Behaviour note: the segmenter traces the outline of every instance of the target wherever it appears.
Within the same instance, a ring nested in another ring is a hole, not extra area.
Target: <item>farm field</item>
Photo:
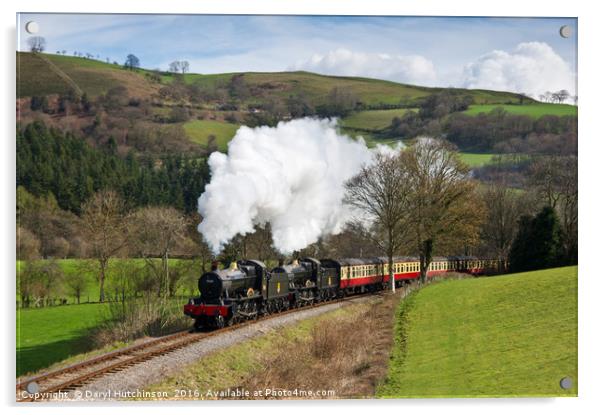
[[[417,397],[577,396],[577,267],[573,266],[490,278],[482,278],[443,282],[426,288],[411,296],[400,306],[396,330],[397,336],[387,380],[379,389],[379,397]],[[564,390],[559,387],[559,380],[569,375],[575,384],[572,389]]]
[[[207,147],[209,136],[213,134],[216,138],[215,144],[217,145],[217,149],[222,152],[226,152],[228,143],[234,136],[240,126],[238,125],[224,122],[209,120],[196,120],[184,123],[184,129],[190,140],[203,146]]]
[[[340,124],[342,127],[368,130],[381,130],[390,126],[392,120],[396,117],[402,117],[407,111],[414,111],[414,109],[390,109],[388,110],[378,110],[362,111],[353,113],[347,117],[340,120]]]
[[[459,154],[461,159],[467,164],[471,167],[480,167],[488,164],[495,155],[491,153],[472,153],[460,152]]]
[[[493,104],[471,105],[468,110],[462,112],[468,115],[477,115],[480,113],[487,113],[496,108],[502,108],[510,114],[521,115],[526,115],[534,118],[538,118],[544,115],[551,115],[562,116],[567,115],[576,116],[578,111],[577,106],[566,104],[536,103],[531,104],[517,105],[501,105]]]
[[[96,277],[97,273],[97,265],[93,260],[85,259],[60,259],[56,261],[61,270],[64,275],[63,280],[59,282],[60,287],[53,293],[53,296],[66,298],[69,304],[76,304],[76,298],[68,289],[65,282],[69,277],[78,274],[83,274],[86,284],[79,300],[83,303],[99,301],[99,285]],[[112,283],[114,278],[121,269],[120,265],[128,265],[143,268],[145,264],[144,259],[133,259],[111,259],[109,263],[109,271],[107,280],[105,284],[105,291],[109,298],[112,294]],[[196,277],[190,286],[183,282],[178,293],[182,295],[190,295],[192,290],[196,290]],[[20,271],[25,265],[24,261],[17,261],[17,299],[19,299],[19,279]],[[176,258],[168,260],[171,267],[179,264],[183,261],[190,261]],[[198,273],[194,270],[192,274],[196,275]]]
[[[87,351],[91,346],[90,339],[86,337],[103,319],[103,309],[107,304],[83,304],[56,307],[49,307],[17,310],[16,351],[16,362],[17,376],[46,367],[54,363],[65,359],[72,355]]]

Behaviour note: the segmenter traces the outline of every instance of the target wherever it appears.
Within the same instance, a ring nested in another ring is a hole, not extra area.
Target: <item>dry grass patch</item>
[[[348,398],[373,397],[378,384],[386,375],[393,336],[393,313],[400,296],[387,295],[359,312],[352,315],[341,314],[333,318],[319,320],[314,324],[305,338],[279,339],[274,346],[275,353],[263,355],[261,361],[262,370],[247,377],[238,387],[253,391],[271,389],[281,390],[334,391],[335,395],[325,397]],[[314,396],[319,399],[325,396]]]

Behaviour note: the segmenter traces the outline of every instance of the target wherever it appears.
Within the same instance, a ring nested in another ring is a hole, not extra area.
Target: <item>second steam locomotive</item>
[[[204,327],[222,327],[268,314],[358,293],[380,291],[389,285],[389,268],[387,258],[322,259],[306,258],[268,270],[265,264],[256,260],[242,260],[231,264],[230,268],[220,270],[216,267],[200,276],[198,283],[200,297],[190,299],[189,303],[184,306],[184,313],[194,319],[195,330]],[[463,257],[442,257],[434,258],[429,267],[427,276],[431,277],[451,272],[460,272],[476,275],[498,271],[498,260]],[[393,262],[393,275],[397,286],[419,278],[420,274],[420,264],[418,258],[408,257],[396,257]]]

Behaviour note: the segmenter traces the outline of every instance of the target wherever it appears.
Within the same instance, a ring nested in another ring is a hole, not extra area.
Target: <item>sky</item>
[[[18,16],[18,50],[27,50],[27,40],[31,35],[25,31],[25,24],[31,20],[39,24],[38,35],[46,38],[48,54],[65,49],[70,56],[75,51],[85,52],[122,63],[129,52],[135,54],[144,68],[165,70],[173,60],[188,60],[191,73],[304,70],[333,75],[364,76],[426,86],[447,86],[504,90],[526,93],[535,97],[549,90],[566,89],[576,95],[577,18],[506,18],[311,16],[169,15],[35,14],[25,13]],[[564,24],[571,27],[572,35],[566,39],[559,35],[559,30]]]

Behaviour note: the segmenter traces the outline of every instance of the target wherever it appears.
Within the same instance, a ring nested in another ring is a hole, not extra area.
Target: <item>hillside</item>
[[[397,336],[388,377],[378,394],[383,397],[399,397],[577,396],[577,267],[566,267],[497,277],[449,281],[424,288],[401,304],[397,325]],[[558,384],[565,375],[572,378],[574,385],[570,390],[562,390]]]
[[[499,91],[429,88],[369,78],[328,76],[305,72],[198,74],[175,74],[144,69],[128,70],[121,65],[65,55],[17,53],[17,77],[18,117],[24,124],[41,119],[49,125],[65,130],[93,132],[96,142],[104,142],[113,135],[123,155],[134,147],[141,152],[188,152],[192,145],[197,153],[205,154],[215,150],[224,151],[240,125],[275,125],[280,121],[307,116],[338,117],[341,132],[356,138],[362,136],[370,147],[379,144],[397,145],[400,141],[423,135],[442,135],[464,152],[480,154],[466,159],[472,167],[485,166],[490,159],[489,154],[499,153],[505,142],[516,137],[526,138],[529,132],[558,135],[559,148],[573,140],[559,135],[576,130],[576,120],[548,120],[542,125],[534,125],[544,115],[567,115],[574,119],[577,114],[577,106],[540,103],[513,93]],[[530,140],[519,152],[539,152],[538,140]],[[504,109],[505,119],[494,114],[485,119],[491,111],[500,107]],[[526,125],[522,115],[529,115],[533,125]],[[78,100],[85,92],[88,104]],[[466,114],[475,117],[453,118]],[[485,118],[475,116],[485,112]]]
[[[91,97],[107,92],[110,88],[121,85],[126,86],[132,95],[145,98],[157,93],[162,84],[170,84],[174,77],[163,72],[155,81],[148,76],[151,72],[143,69],[135,71],[126,70],[122,66],[102,62],[97,60],[50,54],[37,55],[24,52],[17,52],[17,63],[18,98],[47,94],[62,94],[68,90],[68,84],[51,69],[46,59],[57,67]],[[401,102],[409,106],[419,103],[421,99],[442,89],[407,85],[393,82],[367,78],[326,76],[307,72],[292,72],[258,73],[250,72],[244,74],[245,81],[251,90],[261,90],[265,96],[286,97],[292,94],[303,94],[315,104],[320,104],[333,88],[341,88],[358,96],[361,102],[368,105],[384,104],[397,105]],[[479,90],[462,90],[467,94],[473,96],[476,104],[501,104],[518,102],[518,95],[513,93]],[[185,83],[205,87],[212,87],[230,82],[239,73],[205,75],[197,74],[187,74],[183,76]],[[250,97],[243,100],[251,104],[256,98]]]

